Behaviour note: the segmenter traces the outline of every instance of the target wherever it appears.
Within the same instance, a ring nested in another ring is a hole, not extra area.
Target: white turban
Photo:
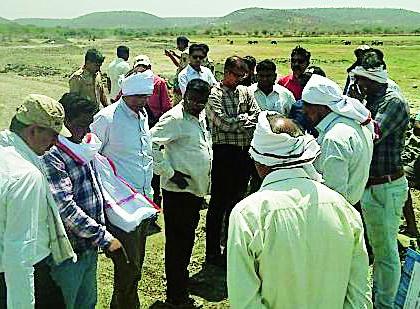
[[[138,95],[152,95],[154,87],[154,73],[150,70],[141,73],[137,73],[124,78],[121,81],[121,88],[123,96]]]
[[[382,64],[380,67],[370,69],[366,69],[361,66],[358,66],[350,72],[352,73],[356,76],[360,76],[365,77],[373,81],[375,81],[382,84],[387,84],[388,76],[387,70],[383,68]]]
[[[376,135],[375,130],[370,111],[358,100],[342,94],[342,90],[336,83],[325,77],[314,74],[312,76],[303,90],[302,95],[302,100],[305,102],[316,105],[324,105],[329,107],[334,112],[342,116],[353,119],[360,123],[362,125],[366,125],[371,131],[374,138]]]
[[[256,127],[249,152],[253,160],[274,169],[280,169],[298,167],[303,167],[311,178],[318,181],[322,181],[322,176],[318,174],[312,164],[320,153],[320,147],[312,135],[307,134],[297,137],[293,137],[286,133],[277,134],[272,131],[271,126],[266,115],[274,115],[279,113],[271,111],[262,111],[259,115]]]

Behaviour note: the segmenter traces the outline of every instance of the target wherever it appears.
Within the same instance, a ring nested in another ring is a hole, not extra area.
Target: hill
[[[309,32],[336,31],[361,31],[368,28],[375,32],[398,31],[413,31],[420,28],[420,13],[401,9],[378,9],[356,8],[319,8],[286,10],[280,9],[247,8],[236,11],[222,17],[190,17],[162,18],[148,13],[131,11],[97,12],[70,19],[41,19],[33,18],[17,19],[13,21],[22,25],[32,25],[40,27],[57,27],[111,29],[117,28],[136,29],[190,28],[201,30],[208,28],[216,28],[242,32],[256,31]]]
[[[7,24],[12,22],[7,19],[0,17],[0,24]]]

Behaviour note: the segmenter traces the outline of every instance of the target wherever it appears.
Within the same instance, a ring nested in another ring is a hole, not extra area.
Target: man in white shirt
[[[207,128],[204,109],[210,94],[210,85],[205,81],[198,79],[194,79],[188,83],[183,101],[163,115],[160,120],[151,130],[155,172],[161,176],[161,184],[163,191],[165,230],[165,268],[167,283],[167,303],[177,306],[189,304],[194,307],[194,301],[189,297],[187,288],[189,275],[188,266],[191,257],[195,236],[195,230],[198,224],[200,216],[199,212],[205,196],[209,194],[212,157],[211,135]],[[160,150],[162,145],[165,150],[163,154]]]
[[[360,101],[342,95],[342,90],[337,84],[325,77],[313,73],[304,89],[302,95],[305,114],[319,133],[317,140],[321,147],[321,154],[315,162],[315,167],[323,176],[326,185],[341,194],[350,204],[354,205],[360,201],[369,177],[369,173],[373,150],[374,127],[370,117],[370,112]]]
[[[91,131],[98,136],[102,143],[101,154],[112,160],[120,174],[130,185],[140,193],[151,199],[153,192],[151,186],[153,162],[150,134],[148,124],[147,114],[144,108],[153,92],[154,86],[154,75],[150,69],[142,73],[136,73],[123,79],[121,83],[122,96],[118,101],[104,109],[94,116],[94,121],[91,125]],[[109,230],[120,241],[127,252],[129,264],[120,249],[110,255],[114,263],[114,291],[111,303],[111,308],[131,308],[135,309],[140,307],[137,290],[140,279],[145,250],[146,234],[148,222],[144,222],[134,232],[126,233],[116,227],[110,226]]]
[[[128,62],[129,56],[129,48],[126,46],[118,46],[117,51],[117,59],[114,60],[109,64],[107,73],[108,89],[110,93],[110,97],[112,100],[116,98],[120,90],[118,83],[119,78],[124,75],[130,70],[130,66]]]
[[[228,240],[228,258],[227,277],[229,301],[232,308],[372,308],[368,270],[368,258],[364,243],[362,222],[359,214],[341,195],[322,184],[322,177],[317,173],[312,164],[319,154],[320,148],[315,139],[309,134],[303,135],[293,120],[284,118],[279,113],[264,111],[260,115],[251,145],[250,153],[263,180],[262,188],[236,205],[230,216]]]
[[[209,83],[211,87],[217,83],[216,79],[210,69],[201,65],[203,60],[207,57],[207,50],[203,44],[192,44],[189,48],[189,63],[186,68],[181,71],[178,76],[178,81],[182,96],[184,96],[188,82],[194,79],[201,79]]]
[[[254,94],[254,96],[261,110],[266,110],[275,111],[287,116],[289,113],[295,101],[293,94],[286,88],[276,83],[277,76],[276,71],[276,66],[273,61],[266,59],[257,64],[256,69],[257,74],[256,75],[257,83],[252,84],[249,88]]]
[[[71,137],[70,132],[64,127],[64,111],[60,103],[46,96],[30,94],[18,109],[11,122],[9,130],[0,131],[0,287],[0,308],[65,308],[61,293],[50,276],[50,263],[58,264],[75,256],[64,230],[64,226],[59,218],[57,207],[52,197],[40,157],[56,142],[58,134]],[[62,247],[57,252],[57,246]]]

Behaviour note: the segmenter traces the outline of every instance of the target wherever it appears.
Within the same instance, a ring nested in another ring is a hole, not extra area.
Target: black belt
[[[376,185],[388,183],[398,179],[404,176],[404,171],[402,170],[400,170],[395,173],[394,174],[376,177],[369,177],[366,187],[373,186],[371,185]]]

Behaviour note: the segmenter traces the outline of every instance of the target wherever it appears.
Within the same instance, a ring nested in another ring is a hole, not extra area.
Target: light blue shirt
[[[137,114],[128,107],[122,97],[119,101],[103,109],[95,115],[91,128],[92,133],[96,134],[102,142],[101,154],[112,160],[116,167],[118,174],[142,194],[150,197],[153,193],[151,186],[151,182],[153,175],[153,158],[152,153],[151,138],[149,130],[147,114],[145,110]]]

